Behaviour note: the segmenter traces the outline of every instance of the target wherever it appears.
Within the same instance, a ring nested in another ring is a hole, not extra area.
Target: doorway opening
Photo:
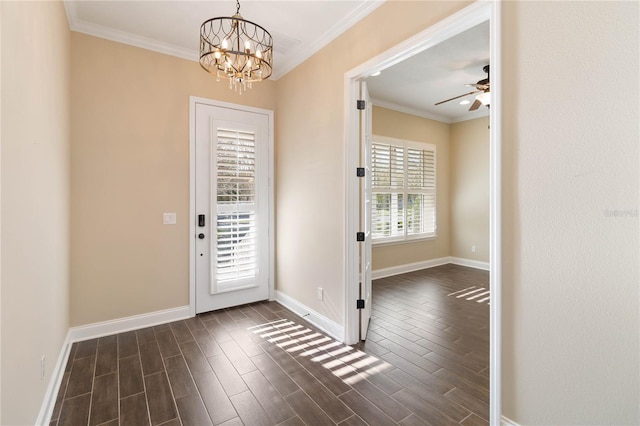
[[[486,21],[490,22],[490,75],[492,95],[490,121],[490,226],[490,303],[490,424],[499,424],[501,416],[500,395],[500,340],[501,246],[500,210],[501,202],[501,174],[500,163],[501,143],[500,124],[501,110],[500,11],[500,5],[493,2],[477,2],[389,50],[346,73],[344,83],[345,102],[344,107],[348,117],[345,122],[346,148],[347,186],[346,235],[350,237],[360,232],[361,212],[360,182],[355,171],[360,165],[360,125],[359,112],[356,107],[360,92],[360,83],[375,72],[385,69]],[[352,345],[359,340],[360,328],[358,304],[360,285],[360,243],[354,238],[347,238],[345,244],[346,259],[345,296],[345,342]]]

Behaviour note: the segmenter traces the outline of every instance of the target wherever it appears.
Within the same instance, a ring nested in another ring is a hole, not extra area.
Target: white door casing
[[[272,173],[272,149],[273,115],[271,111],[259,110],[236,105],[192,98],[191,207],[192,307],[193,314],[273,298],[272,262],[273,243],[272,233],[273,211],[271,179]]]
[[[352,171],[359,163],[360,154],[359,143],[359,116],[353,106],[359,97],[359,81],[367,78],[373,73],[387,68],[466,30],[485,21],[490,20],[491,107],[490,124],[490,284],[491,288],[490,311],[490,425],[501,425],[501,298],[502,276],[501,237],[501,155],[502,147],[501,120],[502,115],[501,94],[502,83],[501,70],[501,27],[502,23],[501,2],[491,1],[477,1],[377,56],[346,72],[344,76],[345,148],[346,199],[345,256],[345,310],[344,341],[348,344],[357,343],[359,334],[359,312],[352,302],[359,297],[359,247],[352,235],[360,228],[360,195],[358,179]]]
[[[360,246],[360,297],[364,302],[364,306],[360,311],[360,340],[365,340],[366,338],[371,315],[372,304],[371,279],[372,236],[371,231],[371,150],[372,126],[372,106],[371,102],[365,81],[360,81],[360,100],[364,100],[364,109],[360,111],[360,142],[361,154],[360,163],[364,170],[364,175],[360,180],[361,205],[360,206],[361,216],[360,220],[361,230],[364,234],[364,240]]]

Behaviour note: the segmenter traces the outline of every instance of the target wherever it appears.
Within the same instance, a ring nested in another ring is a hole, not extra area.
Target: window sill
[[[437,239],[437,235],[431,235],[433,236],[420,237],[416,237],[404,239],[392,240],[376,241],[372,241],[372,247],[389,246],[416,243]]]

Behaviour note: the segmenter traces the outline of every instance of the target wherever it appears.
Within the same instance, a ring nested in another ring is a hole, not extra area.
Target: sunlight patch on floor
[[[307,358],[312,362],[317,363],[347,384],[351,385],[370,376],[391,368],[390,364],[364,352],[342,343],[289,320],[279,320],[251,327],[248,329],[262,338],[295,356]]]

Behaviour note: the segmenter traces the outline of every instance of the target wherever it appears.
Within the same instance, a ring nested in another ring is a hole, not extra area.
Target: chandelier
[[[217,81],[224,78],[229,80],[229,87],[241,92],[251,87],[252,82],[260,81],[268,78],[272,72],[273,41],[269,32],[259,25],[244,19],[240,14],[240,3],[236,0],[237,13],[230,17],[220,17],[209,19],[202,24],[200,30],[200,53],[199,62],[203,69],[215,76]]]

